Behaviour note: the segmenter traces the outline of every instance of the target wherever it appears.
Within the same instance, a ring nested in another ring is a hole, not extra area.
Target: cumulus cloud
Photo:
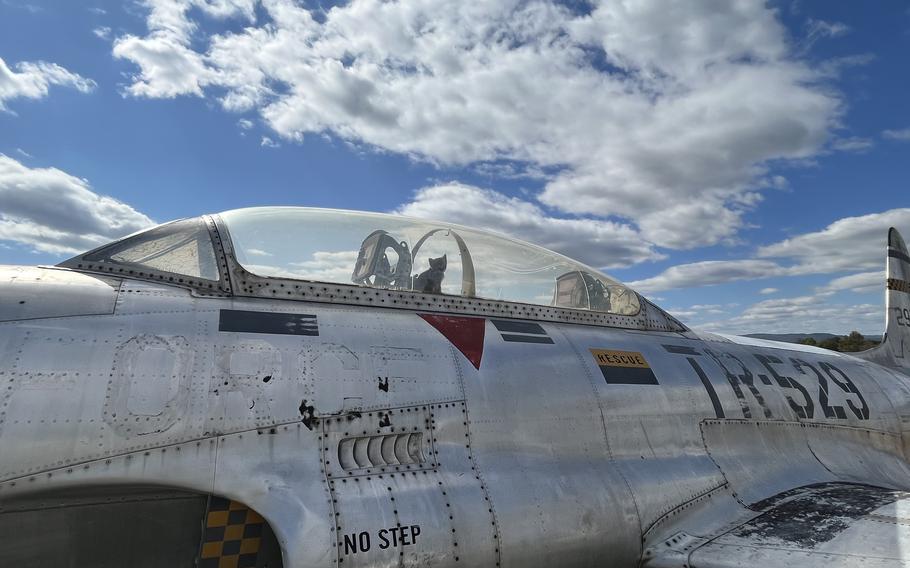
[[[884,270],[879,270],[848,275],[834,279],[819,290],[820,293],[833,292],[848,290],[858,293],[867,293],[871,292],[884,291],[886,278]]]
[[[0,57],[0,111],[9,111],[6,102],[18,98],[41,99],[48,95],[50,86],[56,85],[72,87],[83,93],[87,93],[93,90],[96,86],[95,82],[70,71],[56,64],[41,61],[33,62],[21,62],[11,67]]]
[[[240,259],[245,268],[255,274],[268,276],[294,278],[313,281],[328,282],[350,282],[353,268],[358,256],[358,250],[340,251],[315,251],[309,260],[288,263],[284,265],[268,264],[269,259],[273,254],[257,249],[248,249],[243,252],[255,258]]]
[[[898,208],[879,213],[843,218],[818,231],[800,235],[757,249],[759,258],[777,258],[786,259],[795,263],[790,270],[792,274],[818,274],[849,271],[881,269],[884,265],[886,252],[887,232],[890,227],[907,230],[910,226],[910,208]]]
[[[295,277],[318,281],[333,282],[349,282],[351,278],[352,268],[356,263],[359,251],[338,251],[332,252],[318,251],[313,253],[313,259],[293,264]]]
[[[116,199],[95,193],[86,181],[55,168],[30,168],[5,155],[0,154],[0,240],[19,242],[37,251],[58,255],[71,254],[92,248],[105,242],[150,226],[153,222],[150,218]]]
[[[669,308],[667,311],[690,326],[697,326],[699,322],[703,322],[707,319],[715,318],[721,315],[730,313],[732,308],[738,307],[738,304],[698,304],[683,308]]]
[[[324,11],[287,0],[146,0],[148,34],[122,36],[115,41],[114,54],[138,66],[125,92],[141,97],[213,96],[230,111],[256,111],[279,136],[297,140],[310,133],[330,133],[346,140],[442,164],[461,165],[506,161],[529,166],[522,171],[552,171],[537,199],[562,213],[618,219],[637,226],[647,240],[663,247],[689,248],[731,240],[742,223],[742,214],[759,201],[770,160],[803,160],[823,150],[843,111],[840,99],[825,82],[829,77],[800,59],[773,9],[761,0],[715,2],[708,0],[656,0],[595,2],[574,9],[554,0],[479,2],[356,0]],[[215,34],[205,31],[210,20],[232,18],[243,26]],[[838,36],[844,31],[839,25],[820,22],[808,30],[811,36]]]
[[[128,34],[116,39],[113,50],[114,57],[127,59],[138,65],[140,72],[132,77],[132,82],[125,91],[131,95],[158,98],[171,98],[181,95],[203,96],[203,87],[218,83],[217,72],[206,61],[202,55],[193,50],[191,42],[193,32],[197,30],[197,24],[189,18],[187,14],[192,8],[209,17],[221,19],[240,17],[251,22],[254,18],[255,0],[145,0],[144,4],[149,10],[147,21],[149,34],[143,38]]]
[[[754,259],[718,261],[704,261],[673,266],[653,277],[627,283],[632,287],[640,292],[648,293],[657,291],[713,285],[737,281],[758,279],[783,275],[784,269],[774,262]]]
[[[821,230],[803,234],[759,248],[756,254],[758,258],[735,260],[703,261],[672,266],[656,276],[628,283],[643,292],[714,285],[730,282],[784,276],[796,276],[881,269],[885,263],[887,232],[890,227],[910,228],[910,208],[900,208],[878,213],[840,219]],[[827,290],[833,291],[849,289],[855,291],[872,291],[871,275],[879,272],[866,272],[840,278],[829,284]],[[777,289],[767,288],[760,293],[774,293]],[[882,285],[880,280],[874,286]]]
[[[809,295],[796,297],[764,300],[746,308],[741,314],[731,318],[713,321],[697,325],[698,329],[733,334],[758,333],[794,333],[821,332],[846,333],[853,330],[858,330],[864,333],[875,333],[883,327],[884,314],[881,306],[872,304],[846,304],[832,301],[826,296]]]
[[[488,229],[541,245],[597,267],[621,267],[649,260],[664,258],[629,225],[602,220],[557,218],[546,214],[544,210],[531,202],[464,184],[451,183],[420,189],[412,200],[394,211],[399,214],[449,222]]]

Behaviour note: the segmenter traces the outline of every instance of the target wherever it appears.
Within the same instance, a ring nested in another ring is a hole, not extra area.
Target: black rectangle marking
[[[541,344],[554,344],[554,341],[548,336],[546,331],[540,324],[532,322],[515,321],[491,319],[492,323],[500,333],[503,340],[507,342]]]
[[[659,384],[653,371],[649,368],[610,366],[606,365],[598,365],[605,380],[608,384],[654,385]]]
[[[672,345],[668,344],[664,344],[663,346],[669,353],[689,355],[701,355],[695,349],[687,346]]]
[[[549,336],[521,335],[514,335],[502,333],[502,339],[507,342],[518,342],[542,344],[553,344],[554,342]]]
[[[315,336],[319,335],[317,319],[315,315],[235,310],[220,310],[219,331],[230,332]]]
[[[888,256],[890,257],[899,259],[905,262],[910,263],[910,256],[899,250],[888,248]]]
[[[491,319],[491,321],[498,331],[510,333],[520,333],[546,335],[545,331],[540,324],[531,322],[512,321]]]

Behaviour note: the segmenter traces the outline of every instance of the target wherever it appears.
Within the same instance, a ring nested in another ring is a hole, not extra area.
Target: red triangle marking
[[[441,333],[479,370],[483,353],[485,326],[485,318],[464,317],[430,314],[417,314]]]

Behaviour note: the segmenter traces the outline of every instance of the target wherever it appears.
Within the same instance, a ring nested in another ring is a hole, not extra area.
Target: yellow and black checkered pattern
[[[265,521],[259,514],[240,503],[213,496],[210,498],[200,553],[199,568],[255,568],[263,531]]]
[[[906,293],[910,293],[910,282],[904,280],[889,278],[887,281],[887,289],[894,290]]]

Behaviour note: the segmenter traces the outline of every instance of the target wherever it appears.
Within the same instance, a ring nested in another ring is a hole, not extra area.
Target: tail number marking
[[[810,363],[802,359],[791,357],[786,361],[774,355],[758,353],[751,354],[766,373],[753,373],[742,359],[732,354],[711,349],[703,349],[710,359],[721,372],[735,394],[744,418],[775,418],[762,390],[777,387],[796,416],[802,419],[815,419],[816,405],[825,419],[846,420],[854,417],[859,420],[869,420],[870,409],[863,395],[857,386],[842,369],[829,362]],[[697,350],[689,346],[663,345],[669,353],[685,355],[702,382],[706,383],[705,371],[693,356],[702,356]],[[844,406],[831,404],[831,384],[848,396],[843,398],[849,411],[849,415]],[[799,379],[810,380],[816,383],[818,389],[808,387],[784,370],[788,366],[792,367]],[[725,417],[712,389],[706,385],[718,418]],[[759,413],[755,412],[754,403],[758,406]]]
[[[910,327],[910,309],[904,308],[893,308],[897,315],[896,322],[898,326],[905,327]]]
[[[785,389],[790,389],[798,391],[806,404],[801,404],[786,392],[784,394],[789,406],[799,418],[808,419],[814,418],[814,403],[807,389],[801,384],[791,377],[780,374],[773,365],[785,363],[780,359],[773,355],[754,354],[754,356],[771,375],[779,386]],[[758,376],[762,383],[766,384],[770,384],[768,377],[760,373]]]

